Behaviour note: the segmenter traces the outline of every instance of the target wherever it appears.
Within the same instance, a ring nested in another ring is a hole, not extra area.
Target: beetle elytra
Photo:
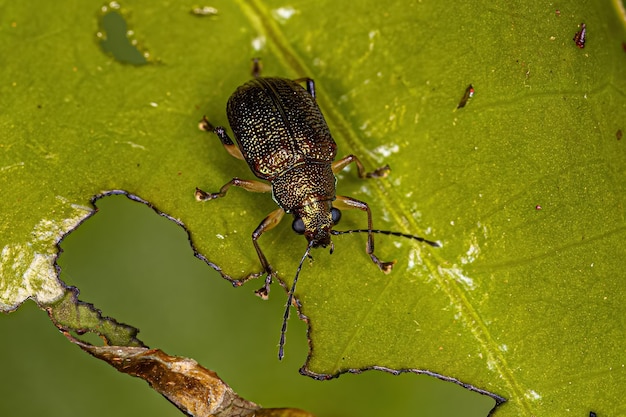
[[[336,145],[315,99],[315,84],[309,77],[297,80],[257,77],[237,88],[228,100],[227,116],[237,144],[232,140],[223,127],[214,127],[205,117],[200,123],[200,129],[216,133],[227,152],[236,158],[246,161],[253,174],[262,181],[233,178],[216,193],[208,193],[197,188],[195,194],[197,200],[206,201],[225,196],[230,187],[235,186],[254,192],[271,192],[274,200],[279,207],[268,215],[252,233],[252,241],[266,277],[264,286],[256,292],[263,298],[267,298],[275,272],[258,244],[261,235],[275,227],[287,212],[293,216],[292,228],[296,233],[304,235],[308,242],[306,250],[300,261],[289,293],[282,326],[278,357],[283,358],[287,323],[299,273],[312,248],[330,246],[330,253],[335,249],[330,236],[348,233],[367,233],[366,252],[383,273],[389,273],[395,262],[383,262],[375,255],[373,234],[377,233],[405,237],[439,247],[439,243],[427,240],[421,237],[394,232],[373,229],[372,214],[367,203],[350,197],[336,195],[336,174],[350,164],[355,163],[359,178],[379,178],[387,176],[389,169],[387,165],[370,172],[366,171],[359,158],[354,155],[348,155],[336,161]],[[340,221],[342,209],[357,209],[367,213],[367,229],[337,231],[332,229]],[[257,63],[255,74],[259,72]]]

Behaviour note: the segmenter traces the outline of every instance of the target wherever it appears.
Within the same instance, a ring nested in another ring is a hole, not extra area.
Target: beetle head
[[[331,254],[334,249],[331,240],[331,231],[334,225],[338,223],[341,217],[341,212],[332,206],[332,201],[316,201],[311,203],[293,211],[294,219],[292,226],[293,230],[299,234],[304,234],[304,235],[313,248],[331,246]]]

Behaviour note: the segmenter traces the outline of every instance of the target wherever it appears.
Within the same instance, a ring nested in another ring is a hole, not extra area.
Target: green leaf
[[[583,416],[591,410],[611,416],[625,412],[619,401],[626,382],[621,260],[624,254],[624,145],[625,83],[624,20],[617,3],[578,3],[559,10],[544,2],[429,4],[419,2],[293,3],[229,2],[217,5],[218,16],[197,17],[185,6],[137,1],[122,5],[140,51],[149,53],[147,66],[123,65],[101,51],[97,34],[101,12],[91,4],[70,2],[39,5],[36,12],[16,2],[3,5],[0,43],[5,72],[0,90],[0,173],[2,177],[0,309],[14,310],[27,296],[46,306],[65,293],[54,268],[57,241],[90,212],[90,200],[96,193],[124,189],[186,225],[195,248],[226,275],[237,279],[260,269],[249,234],[275,205],[269,197],[232,189],[226,198],[201,204],[192,199],[195,186],[214,191],[234,176],[252,177],[244,163],[228,157],[216,137],[198,131],[196,124],[205,113],[213,123],[226,125],[225,103],[234,88],[249,78],[250,57],[262,56],[265,74],[295,78],[310,76],[316,80],[318,99],[342,154],[356,153],[370,169],[388,163],[393,169],[388,179],[359,181],[353,170],[339,174],[338,193],[369,202],[377,228],[420,234],[443,243],[438,250],[397,238],[376,236],[376,253],[382,260],[399,260],[390,276],[382,274],[364,253],[365,236],[336,236],[334,255],[319,249],[301,273],[297,295],[309,322],[312,351],[305,372],[323,375],[372,367],[425,370],[453,378],[509,399],[497,415],[562,415],[567,410]],[[259,239],[261,247],[288,286],[306,245],[285,222]],[[364,227],[365,215],[345,212],[340,229]],[[587,24],[587,44],[579,50],[572,39],[582,21]],[[457,106],[470,83],[476,94],[461,110]]]

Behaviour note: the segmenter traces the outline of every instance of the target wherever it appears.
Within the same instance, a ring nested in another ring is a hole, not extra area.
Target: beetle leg
[[[302,78],[298,78],[293,81],[300,83],[305,83],[307,92],[315,99],[316,97],[315,87],[315,83],[313,79],[306,77]]]
[[[371,257],[372,261],[387,275],[392,269],[396,261],[388,262],[381,262],[374,253],[374,242],[373,233],[370,231],[373,229],[372,216],[371,211],[367,203],[345,196],[337,196],[335,201],[333,201],[333,206],[339,209],[358,209],[366,212],[368,217],[368,239],[366,249],[367,254]]]
[[[251,74],[253,78],[257,78],[261,77],[262,70],[262,66],[260,58],[256,57],[251,59],[253,63],[252,67]]]
[[[213,132],[217,135],[227,152],[237,159],[244,160],[244,157],[239,148],[232,140],[226,132],[224,128],[219,126],[215,127],[211,124],[205,115],[199,124],[199,128],[204,131]]]
[[[386,177],[391,168],[387,165],[386,165],[377,169],[372,172],[366,172],[364,167],[361,161],[356,156],[351,154],[352,155],[348,155],[341,159],[332,163],[332,170],[335,174],[341,171],[348,165],[353,162],[355,163],[358,169],[358,176],[361,178],[379,178]]]
[[[285,213],[284,209],[278,208],[269,214],[259,225],[252,234],[252,240],[262,266],[264,272],[267,273],[266,279],[263,287],[256,291],[257,295],[264,299],[267,299],[270,291],[270,286],[274,272],[267,259],[261,250],[257,241],[263,233],[275,227],[282,219]]]
[[[271,185],[269,184],[254,180],[245,180],[235,177],[221,187],[220,191],[216,193],[208,193],[196,187],[195,196],[198,201],[206,201],[215,199],[220,197],[224,197],[226,193],[231,186],[237,186],[251,192],[271,192]]]

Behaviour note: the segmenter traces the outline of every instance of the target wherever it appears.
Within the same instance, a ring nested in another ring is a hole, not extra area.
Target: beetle
[[[252,80],[238,87],[227,102],[227,117],[236,141],[234,142],[223,127],[214,127],[205,116],[200,123],[200,129],[216,134],[229,154],[246,162],[254,175],[260,180],[248,180],[235,177],[225,184],[215,193],[208,193],[196,187],[195,196],[198,201],[208,201],[225,196],[230,187],[235,186],[253,192],[271,192],[274,200],[279,207],[264,218],[252,234],[252,240],[266,278],[263,287],[255,293],[263,298],[267,298],[275,272],[258,244],[261,235],[275,227],[287,212],[293,216],[292,228],[296,233],[304,235],[308,243],[306,250],[299,263],[293,283],[289,291],[283,322],[279,347],[279,359],[283,358],[286,327],[298,277],[304,261],[309,256],[311,248],[330,247],[330,254],[335,249],[330,236],[351,233],[367,233],[366,252],[382,272],[389,273],[396,261],[382,262],[374,253],[374,232],[405,237],[437,247],[441,244],[420,237],[396,232],[373,229],[372,214],[367,203],[350,197],[336,195],[336,174],[352,163],[356,164],[358,176],[362,178],[384,178],[391,169],[386,165],[368,173],[359,158],[352,154],[335,161],[337,153],[336,145],[316,100],[315,83],[310,77],[293,80],[275,77],[261,77],[259,63],[255,61]],[[332,229],[340,221],[342,209],[357,209],[367,213],[367,229],[337,231]]]

